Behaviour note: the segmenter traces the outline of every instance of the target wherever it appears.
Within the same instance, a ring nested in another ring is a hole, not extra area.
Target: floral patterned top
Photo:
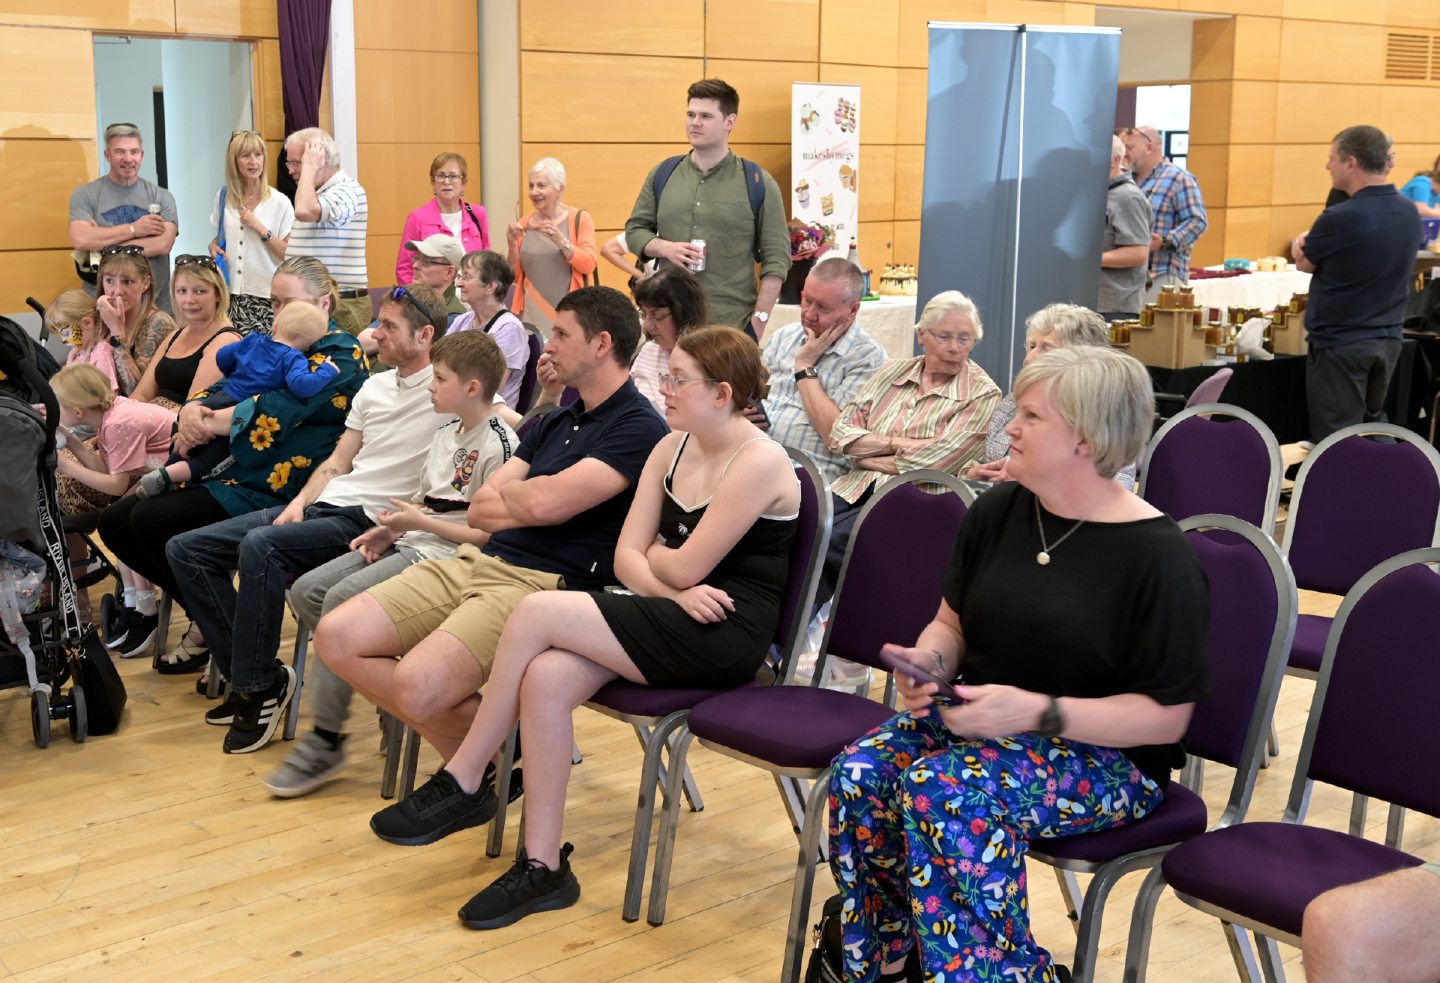
[[[232,516],[287,503],[305,484],[315,466],[330,456],[344,430],[351,400],[370,375],[369,363],[354,337],[340,329],[332,319],[329,332],[306,352],[314,371],[329,356],[339,368],[339,374],[318,394],[301,400],[282,388],[241,401],[235,408],[229,445],[235,464],[204,486]],[[209,394],[210,389],[191,397],[197,399]],[[212,388],[217,389],[224,383],[221,379]]]

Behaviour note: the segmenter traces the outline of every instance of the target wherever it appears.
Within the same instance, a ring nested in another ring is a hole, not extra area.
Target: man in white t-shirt
[[[368,201],[365,189],[342,169],[338,145],[330,134],[318,128],[306,128],[288,135],[284,147],[285,166],[297,184],[294,203],[295,217],[286,256],[310,255],[323,262],[338,284],[341,303],[335,314],[338,326],[356,336],[372,320],[365,252],[368,223]]]
[[[226,701],[206,714],[207,723],[230,726],[223,744],[227,754],[259,750],[270,741],[294,685],[294,671],[276,658],[289,579],[345,553],[354,539],[375,525],[381,510],[391,508],[391,498],[409,496],[437,429],[447,420],[431,412],[431,341],[446,328],[446,313],[439,293],[414,283],[401,298],[383,301],[374,335],[381,360],[396,370],[374,374],[353,398],[345,429],[333,452],[289,504],[242,515],[173,537],[166,553],[180,586],[184,607],[204,633],[212,657],[230,686]],[[238,571],[238,591],[231,584]]]

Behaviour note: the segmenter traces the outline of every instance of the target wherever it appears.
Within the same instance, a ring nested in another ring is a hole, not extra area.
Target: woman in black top
[[[132,396],[136,400],[160,402],[178,409],[192,393],[208,387],[222,376],[214,358],[220,348],[241,338],[240,334],[230,323],[228,316],[229,292],[225,280],[209,256],[178,256],[171,284],[172,307],[180,327],[170,335],[149,363]]]
[[[1018,413],[1007,429],[1011,442],[1009,473],[1016,480],[980,497],[962,524],[936,616],[912,647],[890,647],[921,669],[950,680],[963,673],[960,706],[897,674],[907,711],[858,740],[835,760],[831,782],[831,867],[842,892],[847,980],[902,979],[907,955],[916,942],[926,977],[988,981],[1065,979],[1030,934],[1023,864],[1027,841],[1111,828],[1148,815],[1162,799],[1171,769],[1184,763],[1179,744],[1195,701],[1205,694],[1206,583],[1177,526],[1113,479],[1120,466],[1137,458],[1152,425],[1153,397],[1145,368],[1128,356],[1101,348],[1069,348],[1031,360],[1014,383]]]

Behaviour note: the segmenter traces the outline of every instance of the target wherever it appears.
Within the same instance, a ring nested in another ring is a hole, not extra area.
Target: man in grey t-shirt
[[[1118,137],[1112,137],[1112,151],[1099,284],[1097,312],[1108,321],[1137,318],[1141,309],[1146,282],[1152,213],[1151,204],[1124,169],[1125,145]]]
[[[75,189],[71,196],[69,210],[69,238],[77,253],[97,255],[77,258],[77,262],[92,269],[98,266],[98,254],[109,245],[139,245],[148,259],[152,274],[155,303],[170,312],[170,253],[178,233],[178,215],[175,200],[169,191],[138,176],[145,152],[139,128],[130,123],[116,123],[106,127],[104,157],[109,167],[108,174]],[[96,292],[92,280],[87,289]]]

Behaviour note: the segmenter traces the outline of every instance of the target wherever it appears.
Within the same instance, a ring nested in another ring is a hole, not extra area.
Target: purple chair
[[[537,333],[527,328],[526,334],[528,347],[528,354],[517,396],[516,411],[524,415],[531,409],[538,388],[537,367],[539,358],[543,351],[544,343]]]
[[[1278,444],[1269,428],[1249,411],[1225,404],[1207,403],[1187,408],[1166,422],[1152,438],[1146,452],[1137,491],[1145,500],[1178,521],[1199,514],[1224,514],[1238,518],[1273,536],[1284,465]]]
[[[1233,368],[1225,367],[1218,370],[1199,384],[1187,399],[1186,404],[1186,409],[1204,404],[1220,403],[1223,390],[1234,372]]]
[[[586,706],[633,726],[644,752],[622,917],[635,922],[639,916],[657,790],[668,783],[662,757],[695,705],[730,690],[650,687],[616,679],[599,689]],[[827,483],[811,459],[800,451],[787,448],[799,478],[801,499],[795,537],[790,550],[787,583],[773,640],[785,665],[791,663],[813,603],[831,521],[831,498]],[[503,841],[505,806],[504,801],[490,827],[487,854],[498,857]],[[682,760],[677,762],[672,755],[672,766],[681,769],[685,794],[697,812],[704,806]],[[514,745],[508,741],[496,787],[507,789]]]
[[[1304,825],[1314,781],[1320,781],[1440,818],[1440,786],[1430,779],[1424,760],[1394,749],[1432,747],[1435,735],[1433,696],[1440,685],[1440,576],[1425,565],[1440,562],[1440,549],[1426,547],[1389,558],[1364,575],[1341,603],[1328,638],[1286,811],[1281,822],[1247,822],[1203,834],[1173,849],[1141,887],[1132,922],[1124,979],[1143,981],[1156,900],[1167,882],[1183,902],[1222,919],[1241,975],[1257,978],[1242,933],[1253,930],[1259,943],[1260,961],[1266,980],[1284,980],[1277,940],[1299,946],[1303,911],[1312,899],[1327,890],[1423,862],[1398,848],[1398,841],[1383,845],[1363,840],[1364,810],[1352,811],[1349,834]]]
[[[893,707],[855,695],[821,688],[831,657],[840,657],[886,671],[878,652],[886,642],[911,642],[935,615],[940,601],[940,587],[960,524],[974,496],[958,479],[934,470],[919,470],[889,480],[863,507],[849,545],[814,675],[810,685],[792,685],[795,659],[785,670],[783,685],[732,692],[696,705],[675,739],[666,791],[667,804],[657,845],[648,921],[656,926],[663,921],[678,813],[678,780],[692,736],[712,750],[759,766],[774,775],[800,834],[782,980],[798,981],[813,886],[815,862],[823,829],[831,762],[847,743],[894,716]],[[942,486],[941,494],[926,493],[921,486]]]
[[[1028,858],[1054,867],[1078,934],[1071,975],[1077,983],[1093,980],[1105,902],[1116,883],[1126,874],[1155,867],[1174,846],[1211,829],[1221,829],[1242,821],[1250,804],[1295,627],[1298,599],[1293,578],[1275,542],[1253,526],[1230,516],[1201,515],[1180,522],[1210,583],[1207,655],[1210,696],[1197,703],[1184,739],[1191,760],[1180,782],[1172,782],[1161,804],[1147,817],[1128,826],[1076,836],[1033,840],[1028,845]],[[1199,790],[1202,761],[1213,761],[1235,769],[1223,814],[1211,824]],[[1093,874],[1081,902],[1075,873]]]
[[[1360,424],[1339,431],[1318,444],[1302,464],[1296,481],[1282,544],[1300,588],[1338,595],[1347,594],[1365,573],[1384,560],[1404,552],[1440,544],[1440,452],[1410,431],[1387,424]],[[1330,628],[1330,618],[1301,614],[1290,658],[1291,674],[1315,679]],[[1394,442],[1376,442],[1369,436],[1389,436]]]

